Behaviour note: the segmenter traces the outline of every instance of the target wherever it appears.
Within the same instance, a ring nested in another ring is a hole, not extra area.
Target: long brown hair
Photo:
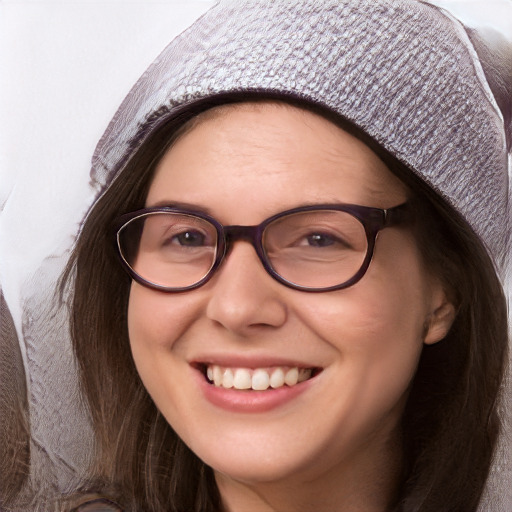
[[[451,330],[442,342],[424,347],[403,419],[404,471],[394,510],[400,512],[474,511],[480,500],[488,474],[500,427],[497,406],[508,346],[506,304],[501,285],[492,262],[481,242],[461,216],[409,169],[355,126],[318,106],[306,105],[286,97],[281,99],[323,115],[365,142],[412,191],[415,214],[414,232],[428,268],[441,279],[458,312]],[[141,382],[130,353],[126,318],[130,281],[118,262],[110,226],[120,214],[143,207],[155,168],[164,153],[188,126],[187,122],[196,114],[218,104],[244,100],[254,101],[254,97],[221,97],[196,104],[164,122],[165,112],[158,112],[158,124],[88,214],[62,281],[74,289],[71,304],[71,332],[80,373],[81,387],[92,418],[97,440],[97,451],[90,480],[82,490],[103,493],[118,501],[126,510],[219,512],[221,505],[212,470],[201,462],[182,442],[158,411]]]
[[[30,431],[29,412],[26,381],[21,352],[14,322],[6,303],[1,288],[0,290],[0,435],[0,510],[7,511],[13,509],[19,505],[19,496],[28,479],[30,462]]]

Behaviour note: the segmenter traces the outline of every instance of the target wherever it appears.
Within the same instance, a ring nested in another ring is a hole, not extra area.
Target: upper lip
[[[192,358],[189,362],[192,366],[215,365],[223,367],[240,368],[245,368],[252,369],[279,366],[306,368],[320,368],[319,365],[311,362],[299,361],[295,359],[278,356],[260,354],[256,355],[218,354],[205,354]]]

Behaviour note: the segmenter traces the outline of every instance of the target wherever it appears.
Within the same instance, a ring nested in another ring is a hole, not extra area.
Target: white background
[[[69,249],[81,219],[92,200],[89,184],[90,162],[96,143],[131,86],[172,38],[215,2],[202,0],[132,1],[111,0],[23,1],[0,0],[0,284],[15,321],[25,358],[21,326],[22,306],[28,283],[39,282],[37,274],[44,259],[49,256],[60,257]],[[492,27],[502,32],[512,44],[512,0],[435,0],[473,27]]]
[[[15,309],[19,292],[19,283],[32,275],[46,255],[63,252],[70,245],[70,238],[91,200],[88,190],[90,162],[95,145],[121,102],[137,79],[172,38],[184,29],[213,3],[199,0],[158,2],[154,1],[5,1],[0,1],[0,266],[0,282],[9,305]]]
[[[179,33],[215,2],[202,0],[132,1],[110,0],[24,1],[0,0],[0,278],[8,303],[17,304],[17,283],[34,274],[43,258],[50,254],[60,253],[69,247],[70,239],[91,200],[88,194],[90,160],[96,143],[131,86],[175,34]],[[512,43],[512,0],[435,0],[437,4],[447,7],[472,26],[493,26],[506,35]]]

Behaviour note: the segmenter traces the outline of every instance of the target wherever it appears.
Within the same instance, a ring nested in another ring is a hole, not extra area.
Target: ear
[[[448,299],[444,290],[440,289],[435,295],[436,295],[433,302],[433,309],[426,319],[424,327],[424,337],[423,342],[428,345],[436,343],[442,340],[448,333],[454,321],[456,314],[456,309],[452,302]]]

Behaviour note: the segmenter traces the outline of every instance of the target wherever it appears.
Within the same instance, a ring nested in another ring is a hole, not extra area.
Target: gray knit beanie
[[[503,118],[489,87],[473,46],[462,25],[438,8],[418,0],[228,0],[220,2],[166,47],[135,85],[121,106],[98,145],[93,160],[93,175],[100,188],[104,188],[153,129],[187,105],[221,93],[255,92],[288,96],[322,105],[353,122],[409,167],[460,212],[487,246],[498,266],[503,266],[509,247],[508,178],[507,153]]]

